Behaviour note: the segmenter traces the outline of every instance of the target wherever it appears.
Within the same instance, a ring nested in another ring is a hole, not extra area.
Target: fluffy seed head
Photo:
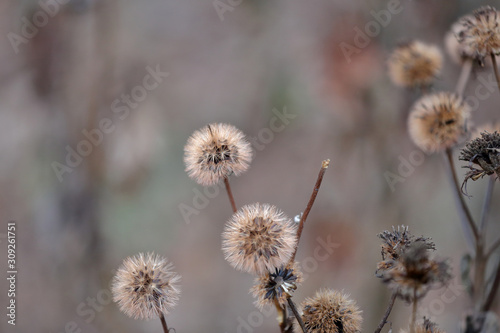
[[[492,54],[500,54],[500,15],[496,9],[490,6],[484,6],[473,12],[473,14],[462,17],[458,22],[457,31],[456,36],[462,50],[465,55],[481,62]]]
[[[423,87],[431,85],[435,78],[441,71],[443,61],[441,51],[435,46],[425,44],[419,41],[414,41],[400,45],[394,50],[390,56],[388,62],[389,75],[394,84],[404,87]]]
[[[244,134],[233,125],[219,123],[221,124],[210,124],[194,132],[188,140],[184,150],[184,160],[188,176],[200,184],[206,186],[217,184],[221,180],[233,174],[237,176],[241,174],[247,170],[252,158],[252,151],[250,143],[246,140]]]
[[[413,106],[408,121],[409,134],[414,143],[422,150],[429,153],[441,151],[456,145],[467,130],[466,124],[470,114],[470,107],[460,98],[454,94],[446,92],[441,92],[435,94],[423,96]]]
[[[118,303],[120,310],[130,317],[137,319],[152,319],[161,315],[159,314],[167,314],[176,304],[179,298],[180,291],[176,284],[180,281],[180,276],[172,271],[173,266],[165,259],[153,253],[144,254],[140,253],[139,255],[125,259],[115,276],[112,283],[113,300]]]
[[[287,300],[301,283],[303,279],[303,275],[299,268],[298,263],[294,261],[293,264],[288,264],[286,267],[276,268],[274,272],[269,272],[255,279],[255,284],[250,290],[255,298],[257,298],[255,305],[261,309],[267,305],[273,305],[276,299],[280,305],[285,306]]]
[[[264,274],[269,271],[273,272],[275,269],[287,264],[293,254],[297,241],[296,231],[297,227],[293,222],[274,206],[266,204],[255,203],[250,205],[243,206],[240,210],[236,212],[226,224],[222,237],[222,249],[225,255],[225,259],[236,269],[245,271],[255,274]]]
[[[407,301],[423,298],[430,288],[445,286],[451,278],[449,262],[442,260],[434,260],[430,259],[427,246],[422,241],[411,245],[393,265],[392,267],[384,272],[382,277],[384,282],[388,284],[389,288],[397,292],[399,297]]]
[[[469,162],[469,165],[464,167],[471,169],[466,175],[465,179],[462,185],[462,190],[469,179],[476,180],[485,176],[486,175],[491,175],[495,174],[500,178],[500,132],[496,131],[492,133],[486,132],[481,133],[481,136],[467,142],[465,146],[461,151],[459,159],[465,161]]]
[[[473,55],[468,52],[469,50],[464,43],[459,41],[458,37],[460,32],[463,28],[461,21],[466,19],[469,20],[473,18],[472,14],[463,17],[458,21],[453,24],[450,29],[445,35],[444,42],[446,51],[452,60],[457,64],[462,64],[465,60],[469,59],[478,60],[473,58]]]
[[[301,305],[303,310],[302,319],[308,332],[313,333],[355,333],[361,331],[362,320],[361,313],[355,302],[346,295],[338,291],[329,289],[317,291],[314,297],[306,299]],[[300,326],[296,324],[295,332],[301,332]]]

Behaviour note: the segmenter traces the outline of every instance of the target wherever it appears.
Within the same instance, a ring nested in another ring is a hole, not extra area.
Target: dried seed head
[[[468,49],[463,43],[459,41],[458,36],[460,32],[463,27],[461,20],[469,19],[468,20],[473,18],[472,14],[467,16],[465,16],[453,24],[450,29],[445,35],[444,42],[446,50],[451,59],[457,64],[461,64],[468,59],[478,60],[473,58],[471,54],[468,54]]]
[[[297,241],[297,227],[293,222],[274,206],[266,204],[255,203],[243,207],[233,215],[226,225],[222,236],[223,240],[222,245],[222,249],[225,255],[225,259],[236,269],[246,271],[253,274],[264,274],[269,271],[273,272],[275,269],[287,264],[293,254]]]
[[[465,56],[475,59],[482,63],[484,59],[492,54],[500,54],[500,16],[497,10],[490,6],[484,6],[473,12],[473,14],[462,17],[458,22],[458,26],[456,28],[456,33],[457,39],[461,46],[461,49]]]
[[[469,165],[464,167],[471,169],[466,175],[466,176],[462,185],[462,190],[469,179],[476,180],[487,175],[497,174],[497,178],[500,177],[500,132],[496,131],[492,133],[486,132],[481,133],[481,136],[467,142],[465,146],[461,151],[459,159],[465,161],[469,162]],[[472,164],[476,165],[477,168],[473,167]]]
[[[441,260],[430,260],[428,248],[426,244],[422,242],[416,242],[411,245],[394,264],[393,267],[385,271],[382,277],[384,282],[392,289],[397,292],[399,297],[409,302],[414,300],[415,298],[420,299],[427,293],[430,288],[445,286],[451,278],[450,267],[447,261]]]
[[[388,63],[389,75],[394,84],[404,87],[423,87],[431,85],[435,78],[441,71],[443,61],[441,51],[435,46],[425,44],[419,41],[414,41],[398,46],[392,53],[389,58]]]
[[[362,320],[361,313],[355,302],[346,295],[338,291],[329,289],[317,291],[314,297],[306,299],[301,305],[303,310],[302,319],[306,328],[309,333],[355,333],[361,331]],[[300,326],[296,324],[295,332],[301,332]]]
[[[113,280],[112,285],[113,300],[118,303],[120,310],[130,317],[137,319],[152,319],[161,315],[159,314],[167,314],[176,304],[179,299],[180,290],[176,284],[180,281],[180,276],[172,271],[173,266],[165,259],[153,253],[149,253],[145,255],[141,253],[139,255],[125,259],[122,265],[118,270]]]
[[[428,319],[424,317],[424,322],[416,325],[415,332],[416,333],[444,333],[446,332],[438,328],[436,324],[432,322]],[[399,332],[402,333],[408,333],[412,330],[408,329],[403,329]]]
[[[412,108],[408,121],[409,134],[414,143],[422,150],[429,153],[442,151],[457,144],[467,130],[466,124],[470,114],[470,107],[460,98],[455,94],[444,92],[434,94],[425,96],[416,101]]]
[[[246,140],[244,134],[234,126],[227,124],[210,124],[194,132],[188,140],[184,150],[184,160],[186,167],[186,171],[190,177],[200,184],[206,186],[217,184],[221,180],[233,174],[237,176],[241,174],[247,170],[252,158],[252,152],[250,143]]]
[[[286,267],[276,268],[274,272],[268,272],[255,279],[255,284],[250,290],[255,298],[257,298],[255,305],[261,309],[267,305],[273,305],[276,299],[280,305],[285,306],[287,300],[301,283],[303,279],[303,275],[299,268],[298,263],[294,261],[293,264],[288,264]]]
[[[489,122],[476,127],[475,128],[472,133],[470,139],[471,140],[478,138],[481,138],[483,132],[493,133],[496,131],[500,133],[500,122]]]
[[[417,237],[413,236],[409,231],[407,226],[401,225],[396,228],[392,226],[392,232],[386,230],[378,235],[383,241],[381,254],[383,259],[377,266],[376,277],[383,277],[384,272],[392,268],[401,257],[410,247],[413,243],[422,243],[429,250],[435,250],[435,245],[430,238],[424,237],[423,236]]]

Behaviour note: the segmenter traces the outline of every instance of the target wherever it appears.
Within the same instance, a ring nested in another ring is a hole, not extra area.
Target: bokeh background
[[[50,8],[57,11],[27,39],[13,39],[45,7],[35,0],[0,2],[0,175],[1,267],[6,267],[6,222],[16,220],[18,249],[17,326],[11,327],[2,312],[1,332],[161,332],[160,321],[135,321],[125,316],[108,298],[111,278],[125,257],[150,250],[170,258],[182,276],[182,299],[166,320],[178,332],[279,332],[274,313],[259,314],[249,293],[253,277],[232,269],[223,259],[220,234],[232,211],[224,190],[204,201],[196,195],[204,190],[185,175],[182,149],[190,133],[210,122],[229,122],[258,140],[250,170],[231,181],[237,205],[260,201],[274,204],[292,217],[304,210],[323,158],[332,160],[302,238],[297,260],[307,263],[308,278],[293,296],[298,303],[322,287],[338,288],[352,295],[364,312],[363,331],[374,331],[385,309],[390,293],[373,272],[380,257],[379,232],[401,224],[409,225],[414,234],[433,237],[440,257],[449,257],[458,277],[461,257],[467,248],[440,155],[428,155],[391,188],[386,179],[388,172],[398,175],[401,162],[420,152],[409,140],[405,125],[408,109],[420,93],[393,87],[386,74],[386,59],[391,49],[402,41],[417,38],[443,47],[443,36],[454,20],[483,4],[500,5],[499,1],[400,1],[401,12],[392,16],[387,24],[348,60],[340,47],[343,42],[355,47],[356,32],[375,20],[372,11],[388,10],[388,1],[300,0],[185,0],[71,0]],[[432,316],[445,331],[454,332],[468,307],[465,291],[435,290],[426,299],[420,313]],[[113,127],[80,163],[57,178],[53,162],[64,164],[69,146],[73,149],[106,117]],[[114,101],[142,86],[149,67],[169,74],[127,112],[113,113]],[[473,114],[473,125],[498,118],[499,93],[493,89]],[[453,90],[461,69],[445,55],[444,69],[433,89]],[[479,215],[486,180],[469,184],[472,214]],[[408,323],[410,307],[399,301],[390,319],[396,331]],[[281,131],[266,136],[277,112],[294,115]],[[487,69],[475,71],[465,93],[474,97],[476,87],[492,73]],[[498,234],[500,192],[495,191],[490,224],[491,235]],[[314,257],[320,238],[337,244],[325,261]],[[0,279],[0,309],[7,306],[5,277]],[[196,209],[196,213],[182,216],[182,206]]]

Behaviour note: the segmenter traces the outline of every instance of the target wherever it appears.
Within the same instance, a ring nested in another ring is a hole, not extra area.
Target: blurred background
[[[399,224],[409,225],[413,234],[433,237],[439,257],[449,257],[458,277],[460,260],[467,248],[440,155],[424,155],[410,141],[405,127],[408,110],[420,93],[393,86],[386,75],[386,57],[399,42],[417,38],[443,47],[443,37],[453,21],[483,4],[500,5],[497,1],[450,1],[240,0],[144,0],[25,0],[0,2],[0,178],[1,253],[6,253],[7,221],[17,222],[17,326],[8,325],[2,312],[1,332],[161,332],[160,320],[135,321],[125,316],[109,298],[110,279],[125,257],[152,250],[170,259],[183,277],[180,304],[167,316],[167,323],[178,332],[279,332],[274,312],[259,313],[248,291],[254,282],[250,275],[235,271],[223,259],[220,234],[232,211],[224,189],[207,192],[186,176],[183,163],[183,146],[193,131],[211,122],[230,122],[252,138],[255,155],[248,173],[230,179],[237,206],[258,201],[274,204],[292,218],[304,210],[323,159],[332,159],[320,192],[306,225],[298,254],[308,278],[293,297],[298,303],[324,286],[349,292],[364,312],[363,331],[373,332],[384,312],[391,292],[373,275],[381,254],[378,233]],[[456,276],[453,288],[431,291],[420,310],[422,315],[430,316],[445,330],[454,332],[468,307],[467,296]],[[492,88],[476,107],[472,123],[478,125],[499,117],[500,94]],[[453,90],[461,68],[445,55],[444,68],[434,90]],[[469,184],[471,210],[478,217],[487,179]],[[398,300],[390,320],[396,330],[408,324],[409,307]],[[477,89],[492,73],[487,67],[474,73],[465,93],[476,100]],[[491,234],[498,234],[500,205],[493,204]],[[0,279],[0,308],[8,306],[6,278]],[[315,255],[315,249],[326,241],[335,244],[327,257]],[[382,27],[376,18],[382,10],[390,14]],[[6,255],[0,256],[1,267],[6,267]],[[497,187],[493,200],[498,203],[500,194]],[[373,30],[366,36],[365,29],[370,22]]]

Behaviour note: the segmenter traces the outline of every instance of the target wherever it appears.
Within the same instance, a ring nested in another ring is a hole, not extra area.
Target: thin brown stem
[[[225,176],[224,181],[226,190],[230,201],[233,212],[234,213],[238,212],[237,211],[237,209],[232,192],[229,182],[228,178],[226,177]]]
[[[470,58],[469,60],[467,60],[463,63],[462,68],[459,79],[458,79],[455,91],[459,96],[463,96],[471,71],[472,73],[473,62]]]
[[[500,75],[498,69],[498,67],[495,54],[492,53],[491,56],[493,67],[493,69],[496,79],[499,90],[500,90]]]
[[[397,292],[394,292],[392,295],[391,299],[384,315],[382,319],[379,324],[374,333],[380,333],[384,326],[387,322],[387,320],[392,310],[394,304],[397,297]]]
[[[298,322],[303,332],[303,333],[307,333],[307,330],[303,321],[302,318],[298,312],[294,303],[291,298],[288,298],[287,300],[290,307]]]
[[[294,261],[298,248],[299,242],[304,226],[306,220],[310,211],[311,211],[313,205],[320,188],[325,172],[329,165],[330,161],[329,159],[322,161],[322,166],[320,170],[312,193],[306,208],[302,215],[300,220],[299,225],[297,232],[297,244],[295,248],[294,252],[291,258],[290,262]]]
[[[162,312],[160,315],[160,318],[162,325],[164,333],[169,333],[169,330],[164,316]]]
[[[414,288],[413,293],[413,303],[411,316],[410,329],[410,333],[415,333],[416,327],[415,328],[417,309],[417,305],[416,288]]]
[[[493,175],[489,177],[489,180],[483,204],[480,223],[480,233],[483,238],[486,232],[486,227],[489,213],[491,205],[493,189],[494,189],[495,177],[494,175]]]
[[[474,248],[474,246],[477,242],[479,238],[479,233],[477,227],[467,206],[464,200],[458,180],[456,172],[451,149],[447,148],[445,152],[445,160],[448,172],[452,185],[455,199],[462,224],[462,227],[467,240],[472,248]]]

